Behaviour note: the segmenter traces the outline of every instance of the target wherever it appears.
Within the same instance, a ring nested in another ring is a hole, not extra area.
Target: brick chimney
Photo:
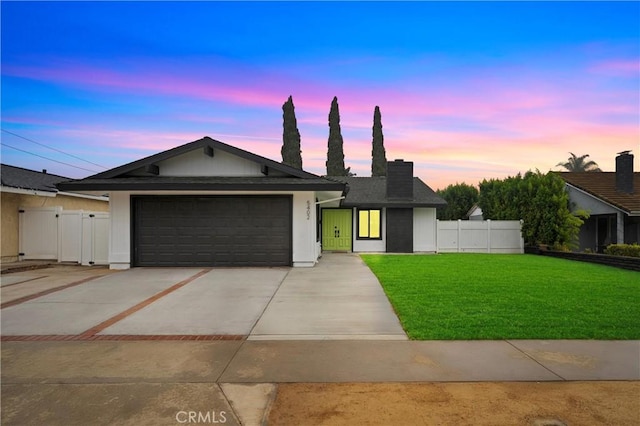
[[[401,159],[390,162],[387,163],[387,198],[393,200],[413,200],[413,162],[406,162]]]
[[[634,156],[628,151],[619,152],[616,158],[616,190],[630,194],[634,192],[633,172],[634,174],[633,165]]]

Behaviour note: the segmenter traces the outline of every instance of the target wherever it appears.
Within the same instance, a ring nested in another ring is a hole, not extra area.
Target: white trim
[[[328,203],[342,200],[346,198],[345,196],[341,196],[341,197],[325,200],[315,202],[315,205],[325,204]]]
[[[18,194],[31,195],[49,197],[55,197],[57,193],[55,192],[40,191],[31,189],[26,189],[4,186],[3,185],[0,189],[1,192],[14,193]]]
[[[109,201],[109,197],[105,196],[98,196],[86,194],[67,192],[58,192],[58,195],[68,196],[73,197],[82,198],[100,201],[104,201],[108,202]]]
[[[6,186],[2,186],[0,189],[1,192],[14,193],[18,194],[51,197],[53,198],[59,195],[102,201],[108,202],[109,198],[105,196],[98,196],[78,193],[64,192],[53,192],[30,189],[26,189]]]
[[[627,215],[631,215],[630,213],[596,196],[573,185],[565,181],[565,185],[566,185],[577,191],[582,193],[606,205]],[[636,212],[631,212],[634,213]]]

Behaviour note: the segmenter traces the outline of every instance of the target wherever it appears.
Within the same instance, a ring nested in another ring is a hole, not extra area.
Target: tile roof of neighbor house
[[[616,189],[616,172],[559,172],[559,175],[569,184],[602,200],[630,214],[640,214],[640,172],[633,173],[634,193],[629,194]]]
[[[0,164],[0,178],[2,186],[20,189],[57,193],[56,185],[62,182],[69,181],[70,178],[60,176],[31,170],[4,164]]]
[[[395,207],[399,208],[420,207],[442,207],[446,205],[446,201],[438,195],[418,177],[414,177],[413,193],[413,200],[389,200],[387,196],[387,177],[330,177],[330,179],[341,181],[347,183],[349,189],[345,199],[342,204],[345,207],[369,207],[373,208],[382,207]]]
[[[340,191],[344,189],[344,184],[324,178],[243,150],[213,139],[208,136],[198,140],[94,175],[81,180],[70,181],[61,183],[58,187],[62,190],[85,190],[89,191],[128,190],[311,190]],[[185,177],[156,176],[150,173],[146,176],[139,176],[140,171],[159,162],[196,150],[197,149],[220,150],[250,161],[257,163],[266,168],[276,170],[286,175],[282,177],[269,176],[261,177],[227,177],[207,176]]]

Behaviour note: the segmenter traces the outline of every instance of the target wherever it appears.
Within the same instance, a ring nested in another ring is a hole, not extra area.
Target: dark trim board
[[[344,191],[345,184],[331,182],[323,179],[279,178],[176,178],[159,176],[161,177],[145,177],[102,179],[86,179],[82,181],[65,183],[58,186],[62,190],[111,191],[226,191]]]
[[[413,208],[386,208],[386,252],[391,253],[413,253]]]
[[[132,195],[131,200],[131,266],[190,266],[207,267],[230,266],[292,266],[292,231],[293,197],[289,195],[223,195],[219,196],[201,195]]]

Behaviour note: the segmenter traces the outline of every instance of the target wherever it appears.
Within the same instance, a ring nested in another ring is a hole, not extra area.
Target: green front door
[[[352,251],[352,211],[347,209],[322,209],[322,248],[326,251]]]

